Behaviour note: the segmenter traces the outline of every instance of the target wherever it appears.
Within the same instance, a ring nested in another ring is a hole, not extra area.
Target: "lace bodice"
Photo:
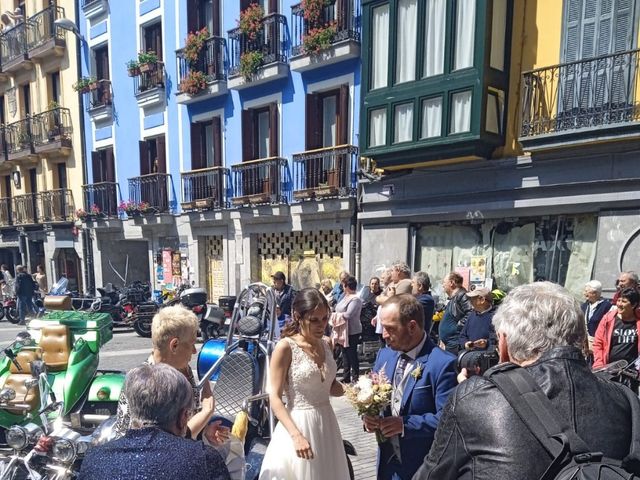
[[[285,339],[292,348],[292,360],[289,370],[285,391],[288,410],[312,408],[329,403],[330,389],[336,374],[337,367],[330,349],[326,342],[322,341],[325,351],[325,362],[322,371],[315,362],[293,339],[286,337]]]

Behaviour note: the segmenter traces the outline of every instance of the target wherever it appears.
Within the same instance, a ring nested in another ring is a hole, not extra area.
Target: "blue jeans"
[[[25,323],[27,312],[35,313],[35,310],[32,297],[27,296],[17,296],[17,306],[20,323]]]

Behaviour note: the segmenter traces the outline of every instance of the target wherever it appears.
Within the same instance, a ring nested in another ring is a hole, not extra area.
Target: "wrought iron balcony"
[[[179,84],[178,90],[188,98],[177,100],[181,103],[191,103],[195,101],[202,100],[218,95],[226,93],[226,86],[219,86],[216,89],[215,83],[226,81],[225,68],[225,60],[226,42],[225,38],[212,36],[207,39],[203,47],[200,51],[196,61],[192,61],[186,58],[184,48],[176,51]],[[207,87],[199,92],[198,77],[202,75],[206,78]]]
[[[256,84],[256,80],[269,80],[282,77],[282,72],[278,70],[274,75],[259,75],[260,70],[271,64],[286,64],[288,60],[287,53],[287,38],[286,17],[279,14],[271,14],[264,17],[262,21],[262,28],[253,41],[238,28],[228,31],[229,45],[229,79],[231,84],[231,77],[239,77]],[[243,58],[248,59],[247,54],[253,54],[257,57],[256,62],[258,66],[256,71],[242,71]],[[236,88],[241,85],[235,85]]]
[[[141,95],[150,90],[157,89],[164,89],[165,85],[165,71],[163,62],[158,61],[154,64],[151,64],[150,69],[146,71],[140,71],[140,73],[134,77],[134,89],[136,96]]]
[[[17,160],[22,159],[34,154],[32,138],[31,122],[30,117],[16,122],[12,123],[5,126],[5,137],[7,149],[7,160]]]
[[[27,25],[24,21],[15,26],[2,32],[0,36],[0,61],[3,72],[14,72],[21,69],[24,62],[28,62],[27,37]]]
[[[542,136],[548,137],[557,134],[578,134],[585,131],[629,125],[640,120],[640,112],[637,94],[639,50],[634,50],[537,69],[523,73],[522,82],[522,124],[520,140],[525,144]]]
[[[115,182],[100,182],[82,186],[84,200],[84,204],[89,212],[95,205],[103,216],[110,218],[114,218],[118,217],[118,184]]]
[[[0,198],[0,227],[8,226],[12,224],[12,198]]]
[[[190,210],[207,209],[221,209],[229,206],[226,197],[226,191],[227,187],[230,183],[229,169],[221,167],[208,168],[190,171],[182,173],[182,180],[183,198],[182,209],[186,211]]]
[[[304,10],[301,3],[292,6],[291,9],[293,26],[291,26],[292,44],[292,56],[307,55],[320,52],[319,43],[319,35],[329,39],[329,47],[348,40],[360,43],[361,33],[360,21],[361,17],[360,4],[358,0],[336,0],[335,2],[323,7],[318,21],[312,22],[304,18]],[[342,55],[338,55],[338,61],[345,59]]]
[[[279,157],[273,157],[240,163],[231,167],[234,197],[232,201],[232,205],[270,204],[289,203],[291,194],[291,186],[290,174],[287,159]]]
[[[43,192],[38,194],[40,201],[40,207],[38,213],[38,218],[40,223],[60,222],[73,222],[75,209],[71,189],[57,189]]]
[[[36,224],[38,221],[38,194],[32,193],[19,195],[13,197],[13,225],[25,225]]]
[[[293,155],[294,185],[293,197],[297,200],[330,197],[343,197],[355,195],[357,182],[356,176],[358,157],[358,147],[351,145],[343,145],[309,151]]]
[[[54,24],[55,20],[60,18],[64,18],[64,8],[51,5],[45,9],[28,18],[27,26],[27,47],[29,58],[49,58],[53,55],[58,56],[62,56],[66,47],[65,36],[65,31]]]
[[[173,192],[172,178],[170,174],[162,173],[156,173],[135,177],[128,179],[129,187],[129,200],[139,203],[146,202],[155,213],[167,213],[173,211],[173,207],[174,199],[169,197]]]
[[[57,107],[45,112],[35,115],[31,119],[31,132],[34,149],[36,153],[55,153],[67,155],[72,147],[72,127],[70,110],[67,108]]]

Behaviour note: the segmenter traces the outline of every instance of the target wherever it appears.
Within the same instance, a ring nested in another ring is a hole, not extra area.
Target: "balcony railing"
[[[357,180],[356,174],[358,157],[358,147],[351,145],[341,145],[343,146],[330,147],[301,153],[293,155],[294,185],[294,199],[304,199],[317,197],[346,196],[355,195]]]
[[[312,24],[304,18],[304,12],[301,3],[291,6],[293,26],[291,26],[292,42],[292,55],[295,56],[310,53],[306,51],[304,44],[304,39],[312,28],[324,28],[329,27],[335,29],[335,34],[331,41],[331,45],[346,40],[352,40],[360,42],[361,36],[360,18],[361,20],[360,4],[358,0],[338,0],[327,6],[323,7],[320,19],[316,24]]]
[[[27,49],[30,51],[46,45],[49,42],[56,45],[56,42],[64,42],[65,31],[54,24],[55,20],[60,18],[64,18],[64,8],[51,5],[45,9],[28,18],[27,26]]]
[[[235,205],[256,204],[267,204],[290,203],[291,186],[290,174],[287,159],[278,157],[272,157],[242,163],[231,166],[234,197],[231,203]]]
[[[129,187],[129,199],[137,203],[146,202],[157,213],[164,213],[173,211],[173,201],[170,201],[170,196],[173,192],[173,187],[170,174],[162,173],[144,175],[128,179]]]
[[[260,52],[262,56],[260,63],[261,66],[276,62],[287,63],[286,17],[279,14],[271,14],[263,18],[262,23],[262,29],[255,40],[250,40],[247,35],[243,34],[239,28],[228,31],[228,36],[230,41],[229,50],[230,61],[229,76],[240,75],[241,56],[248,52]]]
[[[28,155],[33,153],[31,122],[29,118],[9,124],[5,126],[5,136],[7,147],[8,160],[13,156],[16,157],[23,155]]]
[[[91,210],[94,205],[98,208],[102,215],[108,217],[113,218],[118,217],[118,184],[115,182],[100,182],[83,186],[84,204],[87,208],[87,211]]]
[[[97,88],[91,90],[86,94],[89,98],[87,109],[89,111],[103,107],[108,106],[112,104],[112,89],[110,80],[102,79],[97,81]]]
[[[639,50],[634,50],[537,69],[523,73],[522,106],[523,117],[521,133],[521,138],[586,129],[599,128],[605,126],[634,122],[640,119],[636,86],[638,79]]]
[[[214,208],[212,209],[221,209],[228,206],[226,195],[226,186],[230,184],[229,173],[229,169],[222,167],[211,167],[182,173],[183,202],[181,207],[185,210],[202,209]]]
[[[12,208],[11,209],[12,198],[0,198],[0,227],[7,226],[12,224],[12,216],[11,212]]]
[[[38,218],[41,223],[54,222],[73,222],[75,209],[71,190],[67,189],[59,189],[42,192],[38,194],[40,201],[40,208],[38,212]]]
[[[50,146],[57,148],[65,147],[70,148],[72,133],[71,114],[69,108],[58,107],[36,115],[31,118],[31,131],[32,141],[36,151],[41,147]]]
[[[141,72],[136,76],[134,78],[134,90],[136,95],[140,95],[149,90],[157,88],[164,88],[165,84],[165,71],[163,62],[157,62],[149,71]]]
[[[184,49],[177,50],[176,53],[177,60],[178,76],[180,83],[189,77],[190,72],[201,72],[205,74],[207,78],[207,82],[220,81],[225,80],[224,59],[225,61],[226,39],[213,36],[208,38],[199,53],[197,61],[193,62],[184,57]]]
[[[34,224],[38,222],[37,207],[38,195],[34,193],[30,193],[28,194],[20,195],[13,197],[13,225],[25,225]]]
[[[27,26],[25,22],[22,22],[17,25],[3,32],[0,36],[0,61],[3,71],[8,71],[27,58]]]

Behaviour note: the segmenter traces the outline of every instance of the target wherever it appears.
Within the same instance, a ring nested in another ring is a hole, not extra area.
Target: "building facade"
[[[46,270],[49,285],[63,274],[68,276],[70,289],[84,289],[82,261],[83,243],[80,232],[74,225],[74,211],[82,206],[82,191],[83,177],[81,99],[72,87],[78,77],[78,41],[74,35],[58,26],[55,20],[76,18],[75,2],[71,0],[47,1],[43,0],[25,1],[2,0],[0,4],[0,174],[0,262],[8,265],[11,271],[18,264],[26,265],[31,273],[39,264]]]
[[[143,0],[116,6],[104,0],[84,1],[80,29],[88,40],[87,75],[95,75],[103,86],[85,95],[91,97],[86,115],[89,181],[84,188],[86,203],[101,213],[90,218],[85,227],[91,232],[97,284],[149,279],[158,288],[186,281],[208,288],[211,298],[236,293],[249,281],[270,281],[270,273],[282,269],[296,287],[315,286],[324,277],[334,278],[353,261],[357,178],[360,69],[360,10],[355,0],[318,1],[312,13],[292,2],[197,0],[182,2]],[[151,50],[153,67],[147,69],[148,57]]]
[[[637,242],[640,184],[633,165],[638,157],[637,80],[638,2],[634,0],[595,1],[583,0],[509,2],[505,0],[391,0],[387,2],[363,0],[363,81],[360,133],[361,154],[374,160],[385,173],[363,184],[363,201],[360,215],[362,260],[361,275],[365,276],[397,258],[406,258],[414,268],[428,271],[437,290],[445,273],[456,268],[473,284],[487,283],[505,289],[540,278],[557,281],[579,296],[586,281],[597,277],[611,293],[618,270],[638,269]]]

